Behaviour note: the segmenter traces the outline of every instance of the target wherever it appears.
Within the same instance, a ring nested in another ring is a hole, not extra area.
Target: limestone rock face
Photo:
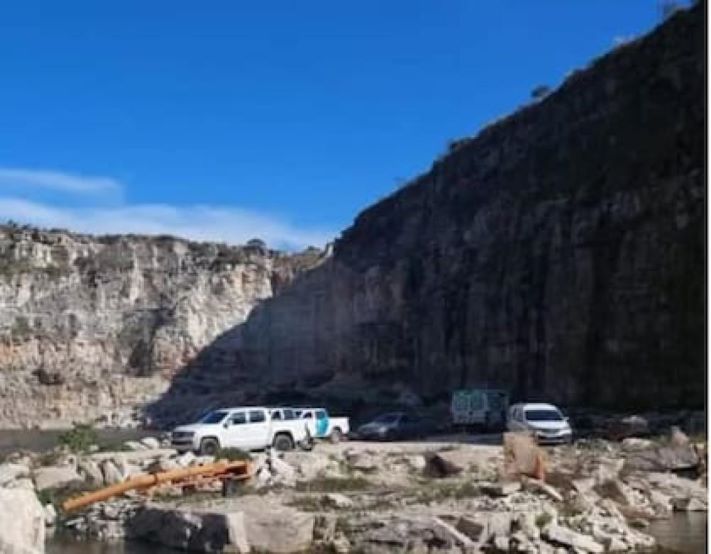
[[[245,319],[254,306],[288,283],[296,273],[316,262],[321,252],[314,250],[288,256],[256,245],[237,247],[208,243],[196,243],[169,237],[114,236],[92,237],[60,231],[47,232],[5,225],[0,228],[0,426],[66,426],[73,420],[85,421],[100,418],[109,425],[130,418],[132,408],[154,399],[165,390],[173,374],[193,360],[202,347]],[[234,357],[220,361],[224,364],[237,363]],[[216,381],[225,375],[214,375]]]
[[[281,399],[313,388],[320,403],[333,391],[357,403],[376,388],[405,383],[426,401],[447,400],[452,389],[464,386],[506,387],[515,397],[601,407],[640,406],[660,407],[703,406],[705,320],[704,303],[705,224],[704,139],[705,120],[703,15],[698,7],[676,15],[649,35],[617,49],[570,76],[556,92],[483,130],[478,136],[458,142],[423,175],[384,200],[363,211],[335,244],[333,256],[280,294],[259,306],[244,325],[241,356],[253,380],[259,379]]]

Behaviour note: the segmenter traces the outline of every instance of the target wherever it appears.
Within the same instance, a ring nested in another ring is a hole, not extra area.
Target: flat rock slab
[[[201,552],[227,551],[232,552],[253,552],[292,553],[308,551],[313,541],[315,515],[284,506],[256,496],[239,497],[239,502],[191,507],[162,506],[158,504],[149,504],[128,522],[128,537],[140,539],[171,547]]]
[[[36,469],[33,473],[34,480],[36,488],[40,491],[48,489],[57,488],[76,482],[84,481],[74,468],[70,466],[50,466]]]

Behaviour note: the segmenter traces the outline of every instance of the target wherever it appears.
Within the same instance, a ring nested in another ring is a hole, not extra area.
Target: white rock
[[[585,552],[600,553],[604,552],[604,547],[589,536],[578,533],[570,529],[553,524],[546,526],[542,532],[544,537],[553,542],[565,545]]]
[[[0,553],[5,554],[38,554],[44,552],[45,530],[45,512],[33,491],[19,488],[9,489],[0,489]]]
[[[196,457],[194,453],[190,451],[187,451],[176,458],[175,460],[178,465],[182,467],[188,467],[192,464]]]
[[[572,480],[572,485],[576,491],[582,494],[588,493],[590,491],[595,487],[596,483],[595,479],[591,478],[580,478]]]
[[[638,438],[625,438],[621,443],[623,451],[630,452],[644,450],[652,448],[655,444],[651,441],[646,439]]]
[[[146,446],[141,443],[137,441],[125,441],[123,444],[124,446],[132,451],[136,451],[147,450]]]
[[[563,496],[553,487],[539,480],[526,477],[523,483],[525,490],[541,493],[549,497],[558,502],[563,502]]]
[[[90,458],[78,460],[78,472],[84,479],[86,481],[92,485],[99,486],[104,484],[104,480],[102,472],[98,464]]]
[[[102,474],[104,483],[107,485],[117,484],[118,483],[123,482],[123,475],[111,459],[106,459],[100,463],[100,467]]]
[[[441,540],[448,544],[450,543],[460,548],[463,553],[475,552],[476,544],[467,535],[461,532],[453,526],[439,518],[435,517],[432,521],[434,534]]]
[[[251,551],[246,529],[244,512],[231,512],[224,515],[227,530],[228,546],[224,551],[240,554],[245,554]]]
[[[340,509],[344,509],[351,508],[354,504],[353,500],[343,494],[337,493],[331,493],[324,495],[323,500],[326,505],[329,506]]]
[[[348,452],[346,455],[346,459],[349,466],[354,470],[366,472],[372,472],[378,470],[378,462],[372,454],[368,452]]]
[[[161,445],[160,441],[154,437],[145,437],[140,440],[140,443],[148,449],[160,449]]]
[[[296,471],[300,478],[308,481],[316,478],[323,474],[327,469],[331,462],[328,457],[317,452],[300,452],[295,450],[284,453],[283,460],[292,466]]]
[[[618,479],[613,479],[595,488],[596,490],[601,496],[611,498],[623,506],[633,506],[636,504],[634,495],[632,489],[620,480]]]
[[[40,491],[64,486],[73,483],[82,481],[81,477],[72,466],[50,466],[36,469],[33,473],[36,488]]]
[[[53,505],[54,504],[49,503],[43,507],[45,518],[45,524],[48,526],[54,526],[56,522],[57,516],[56,510]]]
[[[505,481],[505,482],[481,484],[481,490],[488,495],[502,497],[512,494],[521,490],[521,483],[518,481]]]
[[[289,464],[275,455],[269,457],[268,463],[272,476],[284,484],[290,485],[296,482],[296,470]]]
[[[344,534],[339,534],[331,541],[330,545],[332,550],[336,554],[348,554],[353,550],[350,543]]]
[[[35,489],[34,483],[31,478],[26,477],[18,479],[7,484],[7,488],[13,488],[24,489],[34,491]]]
[[[5,463],[0,465],[0,487],[4,487],[9,483],[17,479],[30,476],[30,470],[26,465],[14,463]]]
[[[313,540],[315,518],[314,514],[301,512],[295,509],[263,501],[263,499],[255,499],[251,503],[242,498],[240,504],[244,507],[246,528],[251,548],[255,551],[262,552],[269,552],[292,553],[309,551]]]

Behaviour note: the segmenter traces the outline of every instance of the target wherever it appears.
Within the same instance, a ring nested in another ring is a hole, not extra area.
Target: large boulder
[[[159,449],[161,446],[160,442],[157,438],[153,437],[145,437],[140,440],[141,444],[145,447],[149,449]]]
[[[11,463],[0,464],[0,487],[3,487],[16,480],[22,478],[27,477],[31,474],[29,469],[25,464]]]
[[[124,481],[124,477],[120,470],[112,459],[105,459],[100,463],[100,467],[103,478],[104,483],[108,485],[116,484]]]
[[[434,477],[447,477],[458,474],[475,465],[475,464],[469,452],[457,449],[443,450],[426,453],[424,457],[425,461],[424,473],[429,476]]]
[[[188,510],[148,507],[136,514],[128,523],[128,536],[160,544],[167,547],[185,550],[195,550],[204,552],[219,551],[227,542],[227,527],[224,514],[196,513]]]
[[[251,552],[292,553],[308,551],[313,541],[315,516],[253,496],[240,498],[239,509],[204,508],[186,509],[148,505],[130,518],[127,524],[127,537],[152,542],[173,548],[206,552]]]
[[[668,499],[676,511],[705,511],[707,507],[708,498],[708,489],[699,481],[695,481],[679,477],[673,474],[667,473],[649,473],[646,477],[648,489],[648,494],[664,495]]]
[[[273,455],[268,458],[268,467],[272,476],[273,481],[288,486],[293,486],[296,481],[296,470],[291,465],[275,455]]]
[[[327,471],[332,461],[326,456],[317,452],[302,452],[294,450],[284,453],[283,460],[295,469],[299,479],[310,481]]]
[[[39,468],[34,471],[33,475],[36,487],[38,491],[57,488],[80,482],[82,481],[82,478],[72,466],[65,465],[61,466],[52,466]]]
[[[698,467],[700,461],[696,451],[692,444],[678,444],[670,443],[666,445],[655,448],[629,453],[625,462],[625,468],[631,470],[649,471],[656,472],[693,470]]]
[[[20,488],[6,489],[0,488],[0,553],[5,554],[39,554],[44,552],[45,528],[45,512],[33,491]]]
[[[354,470],[368,473],[377,471],[379,468],[379,462],[373,453],[367,451],[357,452],[349,451],[345,453],[346,460],[350,468]]]
[[[94,486],[100,486],[104,484],[104,478],[101,470],[98,464],[93,459],[81,459],[78,463],[78,473],[83,477],[85,481]]]
[[[602,545],[589,536],[578,533],[572,530],[555,524],[550,524],[543,531],[543,536],[551,542],[562,545],[567,548],[572,548],[578,551],[593,553],[602,553],[605,549]]]
[[[315,518],[314,514],[301,512],[296,509],[268,502],[258,498],[253,498],[251,502],[244,499],[241,504],[245,512],[245,525],[250,546],[255,551],[277,553],[294,553],[308,551],[313,541]]]

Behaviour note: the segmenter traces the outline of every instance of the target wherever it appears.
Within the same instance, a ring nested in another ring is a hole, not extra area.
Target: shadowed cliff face
[[[703,24],[699,7],[679,14],[646,37],[614,51],[569,78],[555,93],[482,131],[476,138],[459,141],[430,171],[391,196],[364,211],[336,244],[333,257],[254,310],[247,321],[216,344],[214,351],[240,358],[229,370],[238,385],[229,396],[209,386],[198,403],[211,404],[265,396],[286,401],[309,389],[316,398],[367,396],[371,390],[396,384],[411,388],[426,399],[446,398],[451,389],[468,385],[502,386],[513,390],[514,397],[618,408],[693,406],[703,405],[705,318],[704,291],[705,243],[705,128]],[[217,366],[208,363],[190,367],[188,375],[207,377]],[[178,391],[188,395],[190,390],[177,384],[155,409],[169,405]]]
[[[144,237],[132,236],[92,237],[59,231],[47,232],[3,225],[0,234],[0,426],[35,425],[68,425],[72,420],[89,421],[102,417],[105,423],[128,423],[133,409],[165,392],[174,373],[191,362],[201,349],[226,330],[242,322],[255,305],[287,284],[297,273],[319,261],[319,250],[287,256],[258,246],[238,247],[207,243],[196,243],[169,237]]]

